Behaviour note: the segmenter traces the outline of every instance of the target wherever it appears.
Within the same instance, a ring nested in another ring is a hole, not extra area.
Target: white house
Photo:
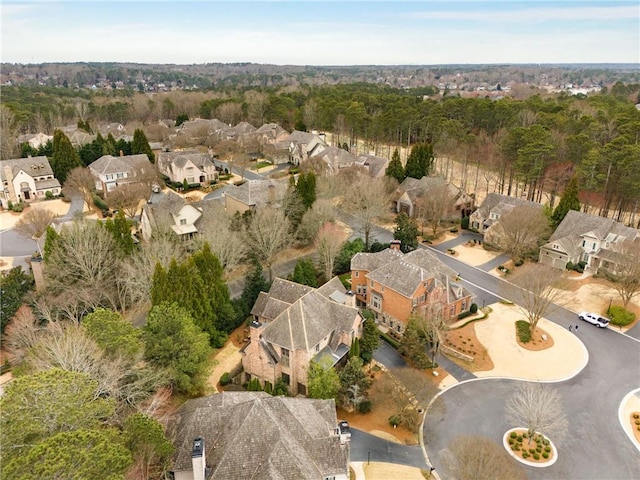
[[[16,203],[23,201],[29,202],[40,199],[44,199],[47,191],[54,195],[59,195],[61,190],[60,182],[55,178],[52,169],[46,156],[40,156],[38,157],[32,157],[4,160],[0,162],[0,178],[2,182],[2,190],[0,193],[0,201],[4,209],[8,207],[9,202]]]
[[[174,152],[164,152],[159,155],[158,162],[158,167],[161,173],[168,177],[173,182],[182,182],[186,179],[189,184],[215,182],[218,175],[214,164],[208,155],[195,151],[178,151]]]
[[[104,155],[89,165],[88,168],[96,180],[96,190],[105,192],[110,192],[118,186],[123,184],[135,182],[138,177],[151,175],[154,168],[146,154],[131,155],[115,157],[111,155]]]

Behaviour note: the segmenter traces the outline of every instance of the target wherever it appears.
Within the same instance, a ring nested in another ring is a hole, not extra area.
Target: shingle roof
[[[37,157],[32,157],[2,160],[0,163],[0,178],[2,181],[6,181],[5,172],[5,167],[10,166],[14,176],[18,174],[20,170],[21,170],[33,177],[49,176],[54,174],[46,156],[39,156]]]
[[[356,162],[357,158],[349,152],[343,149],[334,146],[330,146],[321,151],[320,153],[310,158],[319,158],[326,163],[332,173],[337,173],[339,169],[351,166]]]
[[[372,271],[394,260],[403,256],[402,252],[398,250],[388,248],[380,252],[374,253],[363,253],[365,252],[358,253],[352,257],[350,269],[353,270],[359,270]]]
[[[268,204],[275,204],[276,207],[283,199],[289,182],[270,180],[249,180],[240,186],[230,185],[226,190],[224,195],[229,196],[249,206],[255,206],[260,208]]]
[[[387,168],[389,161],[389,159],[373,155],[362,155],[357,158],[358,163],[362,164],[368,168],[370,176],[375,177],[381,176]]]
[[[206,463],[211,469],[207,478],[259,479],[323,479],[328,476],[348,474],[348,445],[340,445],[339,437],[335,433],[337,422],[334,400],[321,400],[279,397],[273,397],[263,392],[226,392],[187,401],[181,406],[171,424],[170,429],[176,449],[173,471],[192,470],[191,454],[193,438],[202,437],[204,441]]]
[[[478,209],[483,218],[487,218],[492,210],[500,204],[505,204],[517,206],[524,205],[529,205],[538,207],[542,206],[538,203],[515,197],[512,197],[495,193],[489,193],[485,198]]]
[[[135,169],[146,166],[151,167],[151,164],[146,154],[135,154],[137,155],[120,156],[104,155],[90,164],[89,168],[102,175],[119,173],[120,172],[131,172]]]
[[[184,151],[164,152],[160,153],[158,161],[162,168],[167,171],[171,170],[172,164],[179,168],[183,168],[188,162],[191,162],[202,171],[206,168],[214,168],[214,165],[208,155],[200,152],[191,150],[192,151]]]

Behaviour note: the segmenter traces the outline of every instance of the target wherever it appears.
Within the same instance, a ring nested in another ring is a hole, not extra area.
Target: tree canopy
[[[24,273],[22,267],[14,267],[5,274],[0,275],[0,320],[1,334],[3,334],[8,323],[20,307],[26,294],[33,288],[34,282],[32,277]]]
[[[76,167],[82,166],[82,164],[78,153],[64,133],[60,130],[56,130],[54,133],[53,144],[53,154],[50,162],[55,178],[58,179],[61,184],[64,184],[68,173]]]

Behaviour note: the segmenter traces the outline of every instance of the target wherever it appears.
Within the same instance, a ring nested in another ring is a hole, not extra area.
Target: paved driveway
[[[351,428],[350,462],[365,462],[370,461],[375,462],[394,463],[424,469],[428,469],[421,446],[408,446],[386,440],[357,429]]]

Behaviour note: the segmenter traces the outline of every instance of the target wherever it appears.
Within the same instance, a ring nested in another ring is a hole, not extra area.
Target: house
[[[288,181],[266,180],[249,180],[239,186],[233,185],[229,185],[223,194],[225,202],[225,208],[228,214],[232,215],[238,212],[241,214],[248,210],[254,210],[269,206],[275,208],[281,208],[288,185]]]
[[[127,131],[125,126],[117,122],[113,122],[105,125],[98,126],[98,130],[105,139],[110,133],[114,138],[114,139],[127,134]]]
[[[275,123],[269,123],[263,125],[254,131],[251,135],[257,139],[260,144],[274,144],[278,142],[284,141],[290,135],[287,131],[279,125]]]
[[[380,178],[384,177],[387,168],[389,163],[389,159],[381,157],[374,155],[369,154],[367,155],[362,155],[358,156],[356,160],[356,164],[363,166],[369,173],[372,178]]]
[[[49,141],[53,141],[53,136],[47,135],[43,133],[39,133],[35,134],[30,134],[20,135],[18,138],[18,144],[28,143],[32,148],[37,149],[45,145]]]
[[[333,146],[331,146],[324,149],[317,154],[310,156],[308,160],[311,162],[316,161],[320,163],[328,174],[333,175],[338,174],[340,169],[347,168],[352,166],[357,163],[357,158],[349,152],[341,148]]]
[[[415,217],[419,215],[420,204],[421,200],[430,195],[439,188],[446,185],[452,208],[450,213],[455,217],[459,218],[466,213],[469,214],[474,205],[474,197],[466,193],[451,183],[445,181],[444,177],[431,177],[425,176],[420,179],[416,179],[408,176],[395,191],[396,204],[395,208],[397,213],[404,213],[411,217]]]
[[[377,253],[358,253],[351,259],[351,285],[355,295],[357,305],[372,310],[381,324],[401,334],[404,330],[412,313],[424,313],[429,309],[437,308],[441,311],[443,320],[449,320],[470,308],[473,296],[459,281],[457,273],[439,260],[436,256],[424,249],[418,249],[406,254],[401,253],[399,242],[394,241],[390,248]]]
[[[361,337],[363,318],[353,303],[353,296],[347,293],[339,278],[335,277],[320,288],[316,289],[279,278],[275,279],[268,293],[261,293],[251,312],[255,319],[250,326],[250,343],[241,350],[246,381],[257,378],[262,385],[284,383],[292,394],[306,395],[308,383],[307,372],[311,361],[318,361],[323,358],[329,358],[333,366],[346,360],[353,339]]]
[[[148,203],[143,206],[141,217],[141,227],[142,239],[149,241],[154,231],[158,231],[169,230],[174,232],[182,242],[190,240],[198,234],[198,225],[203,213],[203,205],[201,202],[195,203],[189,203],[182,197],[172,192],[168,192],[161,200],[156,203]]]
[[[192,184],[198,183],[204,185],[217,180],[218,176],[215,166],[209,155],[192,150],[190,151],[185,151],[163,152],[159,155],[157,163],[159,171],[173,182],[181,183],[186,179],[187,183]]]
[[[60,182],[55,178],[49,162],[46,156],[4,160],[0,161],[0,178],[2,182],[2,192],[0,192],[0,201],[3,208],[8,208],[9,202],[16,203],[23,201],[29,202],[45,198],[47,191],[54,195],[59,195],[61,191]]]
[[[294,130],[285,141],[288,143],[289,157],[289,162],[294,165],[298,165],[308,160],[308,158],[318,154],[327,147],[325,141],[318,135],[314,133]]]
[[[171,473],[174,480],[199,480],[222,479],[249,480],[328,480],[347,480],[349,476],[349,440],[337,420],[334,400],[328,400],[282,397],[274,397],[264,392],[225,392],[204,397],[188,400],[178,409],[169,426],[169,435],[173,440],[175,452]]]
[[[96,180],[96,190],[108,193],[115,189],[117,186],[138,181],[143,177],[148,177],[154,174],[155,169],[146,154],[137,154],[135,155],[122,155],[117,157],[110,155],[104,155],[92,163],[88,166],[89,170]]]
[[[533,206],[538,208],[542,208],[541,204],[523,199],[494,193],[489,193],[484,200],[478,209],[470,215],[469,221],[469,226],[480,233],[484,233],[495,223],[497,223],[501,216],[507,214],[517,206]]]
[[[615,264],[621,261],[615,251],[615,245],[626,240],[634,241],[640,239],[640,231],[622,224],[614,220],[581,212],[570,210],[550,238],[548,242],[540,248],[539,262],[560,269],[565,269],[568,262],[575,264],[585,262],[586,268],[597,274],[599,268],[615,269]]]

